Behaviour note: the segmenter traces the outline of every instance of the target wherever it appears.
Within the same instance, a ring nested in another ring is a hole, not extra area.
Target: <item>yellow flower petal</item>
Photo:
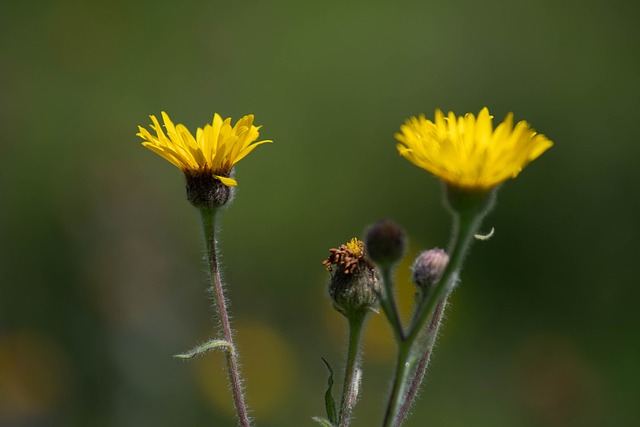
[[[513,113],[508,114],[503,122],[494,129],[489,111],[485,106],[479,113],[477,117],[470,113],[460,117],[451,112],[445,116],[438,108],[435,112],[434,121],[429,121],[422,115],[408,119],[394,136],[399,142],[396,147],[400,155],[420,167],[430,172],[452,186],[469,189],[489,189],[508,179],[516,177],[527,164],[538,157],[554,144],[543,135],[536,133],[525,120],[513,125]]]
[[[225,186],[237,186],[237,182],[236,180],[232,178],[215,175],[214,175],[217,179],[221,181]]]
[[[186,165],[181,161],[179,156],[173,151],[166,147],[159,147],[148,142],[143,143],[143,147],[144,146],[167,160],[176,166],[182,169],[185,169]]]
[[[150,127],[157,134],[154,135],[146,129],[140,126],[138,135],[143,141],[143,145],[184,171],[210,173],[217,179],[227,186],[237,186],[236,180],[228,177],[234,165],[245,157],[258,146],[271,140],[256,141],[259,135],[259,128],[253,125],[254,115],[243,116],[233,127],[231,123],[231,118],[224,119],[216,113],[211,123],[197,129],[195,137],[183,124],[174,125],[166,112],[162,111],[161,115],[166,133],[155,116],[150,116],[152,123]]]
[[[274,141],[270,140],[263,140],[254,143],[250,145],[241,151],[237,156],[234,161],[234,164],[238,162],[248,155],[252,150],[256,148],[256,147],[265,143],[270,143]]]

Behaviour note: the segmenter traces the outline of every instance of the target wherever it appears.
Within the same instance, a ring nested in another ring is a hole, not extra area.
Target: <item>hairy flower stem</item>
[[[433,318],[438,305],[451,291],[455,285],[465,256],[487,210],[474,210],[455,214],[451,243],[449,248],[450,258],[442,277],[431,294],[420,302],[412,320],[408,334],[399,344],[397,363],[393,386],[383,425],[385,427],[397,427],[395,420],[407,396],[407,390],[410,385],[410,377],[418,368],[423,353],[419,347],[418,339],[427,319]]]
[[[348,427],[350,423],[352,411],[357,402],[361,380],[360,365],[361,341],[364,322],[367,314],[366,312],[357,312],[348,316],[349,328],[349,336],[347,357],[339,418],[339,427]]]
[[[434,345],[438,334],[448,295],[437,305],[434,315],[427,332],[426,343],[424,351],[416,369],[416,371],[405,398],[396,418],[395,425],[400,426],[408,416],[412,404],[416,397],[427,370]]]
[[[239,425],[243,427],[250,427],[251,423],[248,414],[242,387],[242,382],[239,370],[237,351],[233,339],[233,332],[231,328],[228,312],[227,301],[224,295],[224,286],[221,279],[218,261],[215,232],[216,208],[200,208],[203,226],[208,260],[210,267],[210,273],[214,298],[224,340],[229,344],[229,349],[225,352],[228,372],[233,398],[235,408],[237,413]]]

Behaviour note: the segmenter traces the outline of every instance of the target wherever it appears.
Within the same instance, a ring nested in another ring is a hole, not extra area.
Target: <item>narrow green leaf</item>
[[[326,419],[325,418],[317,417],[312,417],[312,420],[316,421],[319,424],[323,427],[334,427],[334,425]]]
[[[328,386],[327,390],[325,394],[325,405],[328,418],[331,424],[337,425],[338,419],[336,408],[335,401],[332,395],[332,387],[334,383],[333,376],[333,370],[329,363],[323,358],[322,359],[329,371]]]
[[[174,355],[173,357],[183,359],[190,359],[194,357],[205,353],[208,351],[218,348],[228,351],[234,351],[230,343],[224,340],[218,339],[214,339],[200,345],[185,353],[181,354]]]

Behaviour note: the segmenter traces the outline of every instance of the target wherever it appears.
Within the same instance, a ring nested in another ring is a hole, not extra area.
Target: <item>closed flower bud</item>
[[[389,266],[400,261],[404,254],[406,247],[406,235],[403,229],[391,220],[380,220],[371,226],[366,233],[366,238],[367,254],[370,259],[381,266]]]
[[[354,315],[361,315],[370,310],[377,310],[380,287],[378,276],[374,267],[364,257],[364,243],[355,238],[339,247],[330,249],[330,256],[322,263],[331,273],[331,278],[329,286],[329,293],[335,309],[347,317]]]
[[[448,254],[443,249],[435,248],[423,252],[418,256],[414,262],[412,269],[413,273],[412,278],[414,283],[421,288],[425,289],[430,287],[437,283],[442,276],[449,260]]]

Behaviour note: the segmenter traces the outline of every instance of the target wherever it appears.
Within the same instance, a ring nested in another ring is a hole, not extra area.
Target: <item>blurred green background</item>
[[[436,179],[397,156],[393,135],[407,117],[440,109],[476,113],[486,104],[498,122],[510,111],[556,142],[553,148],[500,191],[497,206],[484,225],[496,235],[475,245],[454,295],[423,393],[407,426],[633,426],[640,421],[640,328],[638,272],[640,135],[636,129],[640,107],[640,8],[637,2],[619,0],[545,1],[252,2],[66,1],[1,3],[0,8],[0,424],[4,426],[233,426],[221,357],[214,354],[186,364],[170,357],[214,336],[197,212],[185,201],[182,175],[176,168],[141,146],[136,129],[162,110],[191,129],[210,121],[214,112],[235,118],[254,112],[262,136],[276,142],[259,148],[237,167],[238,195],[222,217],[221,244],[250,403],[259,426],[312,426],[311,416],[322,415],[326,375],[321,355],[340,368],[344,354],[346,323],[330,309],[325,290],[328,275],[320,264],[329,249],[361,234],[367,224],[381,218],[395,218],[410,233],[411,253],[446,244],[450,224]],[[374,317],[366,340],[364,384],[354,426],[379,426],[395,353],[383,321]],[[403,300],[409,301],[408,258],[399,271]]]

